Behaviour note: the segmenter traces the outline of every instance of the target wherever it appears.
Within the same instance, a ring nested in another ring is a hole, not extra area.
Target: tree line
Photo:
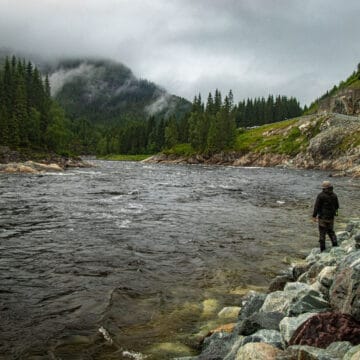
[[[278,96],[274,98],[271,94],[267,99],[261,98],[242,100],[235,106],[231,89],[224,98],[218,89],[213,93],[209,93],[205,104],[200,94],[194,97],[190,113],[179,120],[173,117],[166,120],[162,118],[158,119],[152,117],[147,121],[143,122],[131,121],[120,127],[109,129],[101,139],[98,145],[98,152],[103,155],[114,153],[130,154],[147,153],[154,153],[165,149],[169,149],[179,144],[189,143],[195,152],[204,153],[214,153],[233,147],[236,136],[236,129],[240,127],[251,127],[279,121],[301,115],[302,111],[298,101],[294,97]]]
[[[239,102],[236,108],[236,121],[237,127],[246,127],[257,126],[280,121],[296,117],[301,115],[303,111],[297,99],[293,97],[288,98],[285,96],[277,96],[269,95],[267,99],[263,98],[248,99]]]
[[[18,59],[14,55],[11,59],[7,57],[0,67],[0,145],[6,145],[15,148],[29,148],[60,153],[87,154],[152,154],[182,144],[189,144],[194,151],[200,153],[215,153],[232,147],[236,138],[236,129],[242,127],[255,126],[282,120],[300,115],[302,111],[296,99],[283,96],[253,99],[242,100],[235,106],[232,90],[223,98],[219,90],[209,93],[205,104],[200,94],[194,97],[190,112],[181,118],[171,117],[166,119],[162,117],[151,117],[147,120],[130,118],[121,126],[111,125],[96,125],[84,118],[68,118],[64,111],[51,96],[51,91],[48,76],[43,76],[33,63]]]
[[[30,62],[26,62],[13,56],[10,60],[8,56],[0,67],[0,144],[9,146],[13,148],[19,147],[50,150],[59,152],[68,147],[67,141],[70,136],[69,124],[67,122],[64,112],[51,98],[50,87],[49,80],[47,76],[43,78],[39,70]]]
[[[201,95],[195,96],[192,106],[191,112],[179,120],[174,117],[157,119],[153,116],[144,122],[140,122],[132,121],[120,127],[109,129],[99,142],[98,152],[103,155],[113,153],[131,154],[144,153],[155,153],[165,149],[169,149],[178,144],[190,143],[194,150],[200,152],[215,152],[231,147],[235,138],[235,133],[236,127],[233,109],[233,96],[231,90],[222,102],[220,91],[216,90],[214,97],[210,94],[206,106],[202,103]]]

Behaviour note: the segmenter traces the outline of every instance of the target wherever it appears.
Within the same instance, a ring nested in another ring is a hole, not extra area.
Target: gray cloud
[[[344,3],[333,0],[222,0],[168,0],[141,1],[137,0],[39,0],[31,2],[27,0],[2,0],[2,10],[0,14],[0,45],[49,58],[69,56],[96,56],[107,57],[129,66],[137,76],[151,80],[165,87],[168,91],[190,99],[199,91],[205,96],[216,88],[226,93],[231,87],[237,100],[248,97],[266,96],[270,93],[296,96],[303,104],[308,103],[345,78],[355,69],[360,59],[360,49],[358,37],[358,17],[360,13],[360,1],[350,0]]]

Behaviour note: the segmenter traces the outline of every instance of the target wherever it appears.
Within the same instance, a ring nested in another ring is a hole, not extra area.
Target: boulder
[[[332,356],[337,357],[340,359],[344,359],[343,358],[348,351],[353,347],[351,343],[347,341],[341,341],[339,342],[335,342],[330,344],[326,349]]]
[[[30,161],[26,161],[24,165],[32,168],[37,171],[41,172],[54,171],[63,171],[63,170],[59,165],[54,163],[50,164],[38,163],[39,162]]]
[[[281,321],[279,325],[280,331],[284,340],[288,343],[295,332],[304,322],[313,316],[317,314],[315,313],[305,313],[295,317],[284,317]]]
[[[243,336],[238,336],[235,341],[233,341],[229,351],[226,355],[223,360],[234,360],[240,347],[242,346],[242,342]]]
[[[311,264],[315,263],[320,259],[321,255],[320,249],[318,248],[313,248],[310,253],[306,258],[305,261]]]
[[[309,346],[304,346],[294,345],[296,346],[291,346],[287,348],[284,352],[279,354],[276,358],[276,360],[340,360],[340,357],[332,356],[327,350],[315,347]]]
[[[248,343],[262,342],[265,343],[270,344],[280,349],[283,349],[283,345],[284,346],[282,337],[279,331],[262,329],[251,335],[244,337],[241,341],[241,346],[243,346]]]
[[[331,343],[339,341],[348,341],[354,345],[360,344],[360,323],[350,316],[345,314],[331,312],[327,312],[314,315],[308,319],[301,325],[297,329],[294,333],[289,342],[290,345],[305,345],[314,346],[320,348],[327,348]]]
[[[233,334],[229,334],[222,332],[217,332],[212,335],[204,340],[203,346],[203,350],[197,359],[200,360],[223,360],[227,354],[231,352],[234,345],[241,346],[241,340],[244,338]]]
[[[333,308],[343,313],[351,315],[360,322],[360,251],[356,251],[348,255],[343,261],[341,265],[330,289],[330,301]]]
[[[354,235],[354,231],[355,231],[360,228],[360,221],[358,220],[350,220],[347,225],[345,230],[351,234],[352,235]]]
[[[359,232],[354,236],[355,244],[355,248],[356,250],[360,250],[360,232]]]
[[[267,295],[262,293],[259,293],[254,291],[250,291],[244,298],[242,303],[242,307],[238,317],[240,321],[241,320],[245,319],[254,313],[258,311],[262,306],[265,300]]]
[[[294,279],[292,275],[278,275],[280,276],[276,276],[270,283],[269,287],[268,292],[281,291],[283,290],[287,282],[294,281]]]
[[[296,296],[296,294],[288,292],[282,291],[275,291],[275,292],[268,294],[260,310],[261,312],[265,312],[268,313],[275,312],[286,313],[290,302],[292,297]]]
[[[350,233],[347,231],[341,231],[343,232],[338,232],[336,233],[337,239],[338,244],[341,245],[342,243],[350,238]]]
[[[311,265],[306,261],[300,261],[292,264],[292,268],[293,278],[296,280],[304,273],[309,269]]]
[[[301,314],[301,313],[326,311],[330,305],[322,296],[322,294],[312,289],[310,285],[299,282],[294,282],[292,283],[287,283],[283,291],[278,291],[268,295],[261,309],[262,312],[281,312],[288,316],[295,316]]]
[[[360,360],[360,345],[352,348],[346,353],[343,359],[344,360]]]
[[[261,312],[261,311],[251,315],[251,316],[245,319],[241,322],[237,328],[239,334],[244,335],[250,335],[257,331],[261,329],[275,330],[279,331],[279,325],[280,321],[284,318],[285,314],[278,312]]]
[[[241,309],[241,307],[236,306],[232,306],[230,307],[226,307],[221,310],[218,314],[218,317],[224,319],[236,319],[238,316]]]
[[[277,348],[269,344],[265,343],[257,342],[259,343],[248,343],[240,348],[237,353],[235,360],[263,360],[265,359],[269,360],[276,359],[276,356],[282,351]]]
[[[302,295],[291,303],[288,310],[288,315],[292,316],[296,316],[308,312],[318,312],[325,311],[330,309],[330,305],[328,301],[326,301],[320,293],[316,291],[313,291]]]
[[[336,273],[337,266],[325,266],[321,271],[318,276],[318,280],[320,283],[322,285],[327,288],[330,288],[334,280]]]

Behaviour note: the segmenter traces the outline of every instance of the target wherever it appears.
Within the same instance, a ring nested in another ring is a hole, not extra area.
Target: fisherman
[[[336,235],[334,231],[334,218],[338,214],[339,204],[337,195],[333,192],[333,188],[332,184],[328,181],[324,181],[322,184],[322,192],[318,194],[314,207],[313,216],[313,221],[318,222],[319,232],[320,252],[324,251],[326,247],[325,244],[325,239],[327,233],[329,236],[333,246],[338,246]]]

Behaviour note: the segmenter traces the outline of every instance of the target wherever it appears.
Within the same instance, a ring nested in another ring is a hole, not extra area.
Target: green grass
[[[140,154],[135,155],[119,154],[112,154],[108,155],[102,156],[97,156],[97,159],[103,160],[118,161],[141,161],[151,156],[152,155]]]
[[[192,148],[191,144],[187,143],[182,143],[184,144],[178,144],[173,147],[170,149],[164,150],[163,153],[167,155],[187,156],[191,156],[196,154],[197,152]]]
[[[300,152],[304,148],[309,144],[306,135],[302,134],[298,127],[294,126],[287,135],[280,134],[276,133],[276,130],[284,129],[296,123],[299,119],[292,119],[276,123],[262,126],[258,128],[246,130],[238,134],[235,145],[235,150],[242,152],[251,152],[249,151],[264,153],[273,153],[284,154],[293,156]],[[268,132],[273,130],[275,134],[271,134],[264,136],[264,133]]]
[[[349,88],[354,89],[360,89],[360,80],[356,80],[352,82],[349,86]]]
[[[342,141],[338,148],[342,152],[346,152],[348,149],[358,147],[356,146],[360,146],[360,132],[358,131],[354,132],[353,132],[345,137]]]

